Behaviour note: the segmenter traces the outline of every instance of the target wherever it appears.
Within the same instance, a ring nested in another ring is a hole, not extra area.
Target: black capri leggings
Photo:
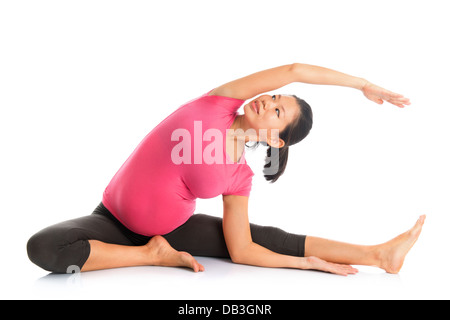
[[[80,271],[90,254],[90,245],[88,240],[97,240],[107,243],[132,246],[137,246],[146,244],[152,238],[135,233],[128,229],[117,220],[101,202],[91,215],[67,221],[45,228],[31,237],[27,244],[28,255],[31,261],[45,270],[56,273],[65,273],[77,266]],[[187,222],[173,231],[163,236],[175,250],[187,252],[194,256],[203,256],[229,258],[229,254],[226,245],[222,228],[222,218],[201,214],[194,214]],[[304,257],[304,250],[305,236],[288,233],[278,228],[262,226],[251,224],[251,234],[254,242],[272,251],[283,254]]]

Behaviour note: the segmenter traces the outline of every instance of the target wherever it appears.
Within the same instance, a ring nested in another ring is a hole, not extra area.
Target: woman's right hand
[[[409,99],[400,94],[395,93],[380,87],[370,82],[366,82],[361,90],[365,96],[365,97],[374,102],[378,104],[383,104],[384,101],[386,101],[401,108],[405,108],[405,105],[409,105],[410,103]]]
[[[349,265],[332,263],[326,261],[316,257],[311,256],[306,258],[306,269],[318,270],[335,274],[340,275],[346,276],[350,274],[357,274],[358,270]]]

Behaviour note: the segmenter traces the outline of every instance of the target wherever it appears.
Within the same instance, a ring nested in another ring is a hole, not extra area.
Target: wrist
[[[311,263],[308,258],[309,257],[300,257],[297,259],[297,263],[296,268],[299,269],[307,270],[311,268]]]
[[[369,82],[369,81],[363,78],[357,78],[357,81],[355,82],[355,86],[354,88],[362,91],[364,88]]]

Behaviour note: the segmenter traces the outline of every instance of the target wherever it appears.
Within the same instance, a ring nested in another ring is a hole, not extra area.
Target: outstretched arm
[[[296,78],[298,82],[322,85],[334,85],[348,87],[360,90],[362,91],[366,98],[381,105],[384,100],[399,107],[403,107],[410,104],[409,99],[400,94],[395,93],[373,84],[363,78],[356,77],[340,72],[334,70],[312,65],[302,64],[295,64],[294,72],[296,73]]]
[[[355,274],[357,270],[348,265],[344,265],[327,262],[316,257],[298,257],[280,254],[271,251],[257,244],[252,241],[248,216],[248,197],[242,196],[227,195],[223,197],[224,208],[223,227],[224,235],[228,251],[233,262],[243,264],[265,267],[293,268],[302,269],[313,269],[342,275]]]
[[[410,104],[408,99],[399,94],[387,90],[375,85],[364,79],[323,67],[298,63],[294,63],[261,71],[227,83],[214,89],[210,94],[224,96],[246,100],[263,93],[278,89],[290,83],[297,82],[321,85],[332,85],[343,86],[357,89],[362,91],[365,96],[370,100],[380,104],[386,101],[400,107]]]

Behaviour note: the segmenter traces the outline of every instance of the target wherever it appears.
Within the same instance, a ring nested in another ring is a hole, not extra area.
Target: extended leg
[[[305,256],[314,256],[329,262],[342,264],[371,265],[377,265],[378,261],[376,256],[377,246],[356,245],[312,236],[307,236],[305,243]]]
[[[413,227],[406,232],[387,242],[377,245],[369,246],[357,245],[340,242],[314,237],[307,237],[305,244],[305,256],[314,256],[327,261],[342,264],[367,265],[380,267],[389,273],[398,273],[402,266],[406,255],[417,240],[421,232],[425,220],[425,216],[421,216]]]
[[[277,228],[260,226],[251,224],[251,231],[253,241],[275,252],[295,256],[315,257],[333,263],[349,265],[366,265],[379,267],[390,273],[397,273],[402,266],[405,257],[419,236],[426,216],[421,216],[412,229],[385,243],[372,246],[357,245],[315,237],[291,234]],[[184,225],[164,236],[174,249],[186,251],[194,255],[220,257],[229,257],[223,234],[221,218],[200,214],[194,214]]]

